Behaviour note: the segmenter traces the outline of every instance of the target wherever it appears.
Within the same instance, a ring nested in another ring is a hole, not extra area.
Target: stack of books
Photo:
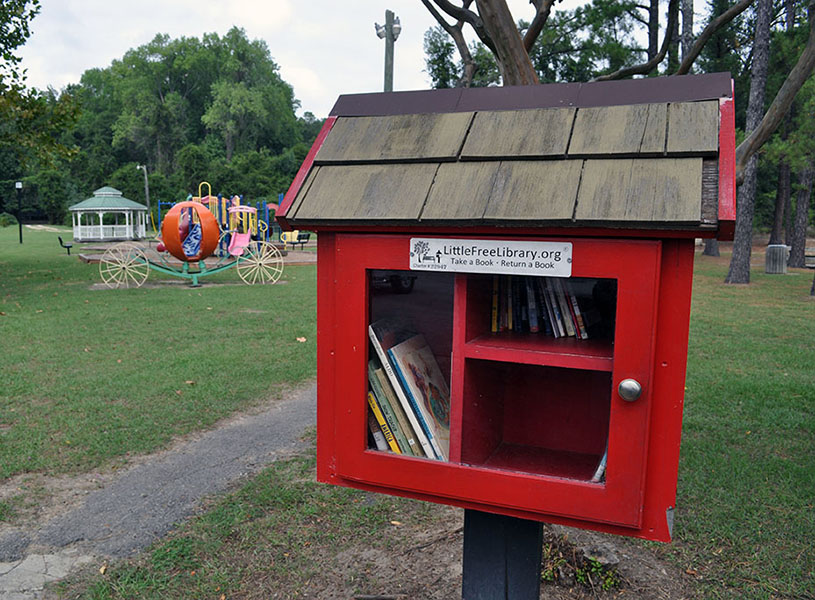
[[[495,275],[492,281],[492,304],[490,330],[494,333],[509,331],[516,332],[541,333],[555,337],[574,337],[578,339],[589,339],[589,334],[587,320],[569,280],[555,277],[503,276]]]
[[[408,456],[423,457],[445,461],[449,460],[450,402],[449,387],[425,338],[392,319],[382,319],[369,325],[369,338],[377,356],[368,363],[368,380],[369,428],[378,449]]]

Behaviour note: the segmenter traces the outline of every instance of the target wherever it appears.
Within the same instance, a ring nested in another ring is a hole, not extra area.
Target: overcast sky
[[[223,35],[234,25],[245,29],[249,38],[265,40],[284,80],[291,84],[301,105],[298,115],[308,110],[321,118],[326,116],[340,94],[383,90],[384,41],[376,36],[373,22],[384,23],[385,9],[390,8],[401,20],[402,32],[395,46],[394,90],[427,89],[430,82],[424,70],[423,34],[435,21],[419,0],[313,0],[41,0],[41,11],[31,24],[32,34],[20,53],[28,73],[27,85],[43,89],[49,86],[59,89],[70,83],[78,82],[82,73],[89,68],[108,66],[128,50],[147,43],[158,33],[168,33],[172,38],[200,36],[211,31]],[[514,18],[530,20],[534,12],[528,0],[508,0]],[[572,7],[583,2],[566,0],[558,8]]]

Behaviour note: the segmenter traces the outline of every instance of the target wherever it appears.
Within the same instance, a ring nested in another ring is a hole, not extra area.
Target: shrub
[[[0,227],[4,228],[10,226],[19,224],[15,216],[5,212],[2,213],[0,213]]]

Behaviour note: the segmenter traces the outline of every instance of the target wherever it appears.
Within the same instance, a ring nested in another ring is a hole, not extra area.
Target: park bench
[[[70,255],[70,250],[73,245],[71,242],[65,243],[61,237],[62,236],[58,236],[59,243],[61,247],[66,249],[67,250],[67,254]]]
[[[311,233],[297,230],[280,233],[280,241],[284,243],[284,245],[299,246],[303,248],[310,239]]]

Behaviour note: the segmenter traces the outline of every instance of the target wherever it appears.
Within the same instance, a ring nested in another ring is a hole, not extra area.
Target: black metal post
[[[543,530],[543,523],[466,509],[464,525],[462,600],[538,600],[540,596],[540,584]]]
[[[22,182],[16,182],[15,187],[16,187],[17,201],[18,206],[17,215],[19,235],[19,243],[22,244],[23,240],[22,229],[21,196]]]

